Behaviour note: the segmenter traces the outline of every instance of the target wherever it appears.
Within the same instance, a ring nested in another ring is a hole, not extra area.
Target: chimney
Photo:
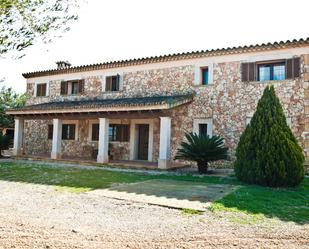
[[[67,61],[59,61],[55,63],[57,64],[57,69],[66,69],[71,67],[71,63],[70,63]]]

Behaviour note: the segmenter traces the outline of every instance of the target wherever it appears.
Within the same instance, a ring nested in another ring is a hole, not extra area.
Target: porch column
[[[13,155],[16,156],[22,155],[22,148],[23,134],[24,124],[24,120],[20,118],[15,118],[15,125],[14,136],[14,140]]]
[[[170,159],[170,154],[171,134],[171,118],[169,117],[160,117],[160,147],[159,154],[158,167],[161,169],[166,169],[169,167]]]
[[[61,158],[61,148],[62,130],[62,120],[60,119],[53,119],[53,134],[52,147],[51,158],[53,159],[57,159]]]
[[[108,134],[109,128],[109,120],[106,118],[99,118],[99,136],[98,151],[97,162],[100,163],[107,163],[108,161],[108,150],[109,138]]]

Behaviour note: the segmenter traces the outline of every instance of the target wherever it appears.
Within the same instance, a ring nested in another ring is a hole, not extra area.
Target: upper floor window
[[[106,84],[105,91],[119,91],[120,89],[120,75],[118,74],[116,75],[110,76],[106,76]]]
[[[194,80],[193,84],[197,86],[202,86],[211,85],[213,82],[214,64],[210,62],[206,62],[204,63],[200,63],[196,65],[195,64],[194,73]]]
[[[73,82],[71,84],[71,94],[76,94],[80,93],[80,85],[78,84],[81,84],[77,81]]]
[[[110,124],[109,129],[109,140],[112,141],[125,142],[129,141],[129,125],[125,124]]]
[[[38,97],[47,96],[47,83],[39,83],[41,84],[37,84],[36,87],[36,96]]]
[[[292,79],[300,77],[300,58],[296,57],[294,58],[277,61],[261,62],[257,62],[241,63],[241,77],[243,82],[254,81],[260,81],[281,80]]]
[[[208,85],[209,72],[208,67],[203,67],[202,69],[201,67],[202,85]]]
[[[279,80],[284,80],[286,79],[285,70],[286,72],[286,67],[285,62],[280,62],[282,63],[272,63],[262,64],[258,64],[258,80],[260,81]]]
[[[74,80],[70,81],[62,81],[61,84],[61,95],[74,95],[79,94],[84,92],[84,80]]]

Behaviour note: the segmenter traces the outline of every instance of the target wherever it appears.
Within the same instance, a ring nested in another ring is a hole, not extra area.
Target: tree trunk
[[[197,162],[198,170],[200,174],[207,174],[208,166],[208,162]]]

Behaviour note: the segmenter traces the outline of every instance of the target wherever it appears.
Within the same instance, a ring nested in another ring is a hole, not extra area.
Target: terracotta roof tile
[[[55,112],[62,110],[66,110],[78,109],[82,111],[84,109],[89,109],[117,107],[147,106],[166,105],[173,107],[173,106],[188,102],[192,100],[194,95],[192,92],[187,94],[181,95],[157,96],[141,97],[127,98],[105,99],[93,99],[70,101],[64,101],[50,102],[26,106],[7,110],[7,113],[10,114],[10,112],[17,112],[21,114],[26,111],[38,111],[42,110],[43,112],[47,110],[55,110]]]
[[[250,52],[279,49],[291,47],[299,47],[309,45],[309,37],[305,39],[298,39],[270,43],[271,42],[267,43],[245,46],[232,47],[216,49],[195,51],[189,52],[179,53],[157,56],[141,58],[127,60],[123,60],[107,62],[86,65],[76,66],[68,68],[62,69],[54,69],[41,71],[31,72],[26,73],[22,74],[25,78],[29,78],[36,77],[52,75],[68,73],[80,72],[110,68],[115,68],[120,67],[154,63],[194,58],[212,56]]]

